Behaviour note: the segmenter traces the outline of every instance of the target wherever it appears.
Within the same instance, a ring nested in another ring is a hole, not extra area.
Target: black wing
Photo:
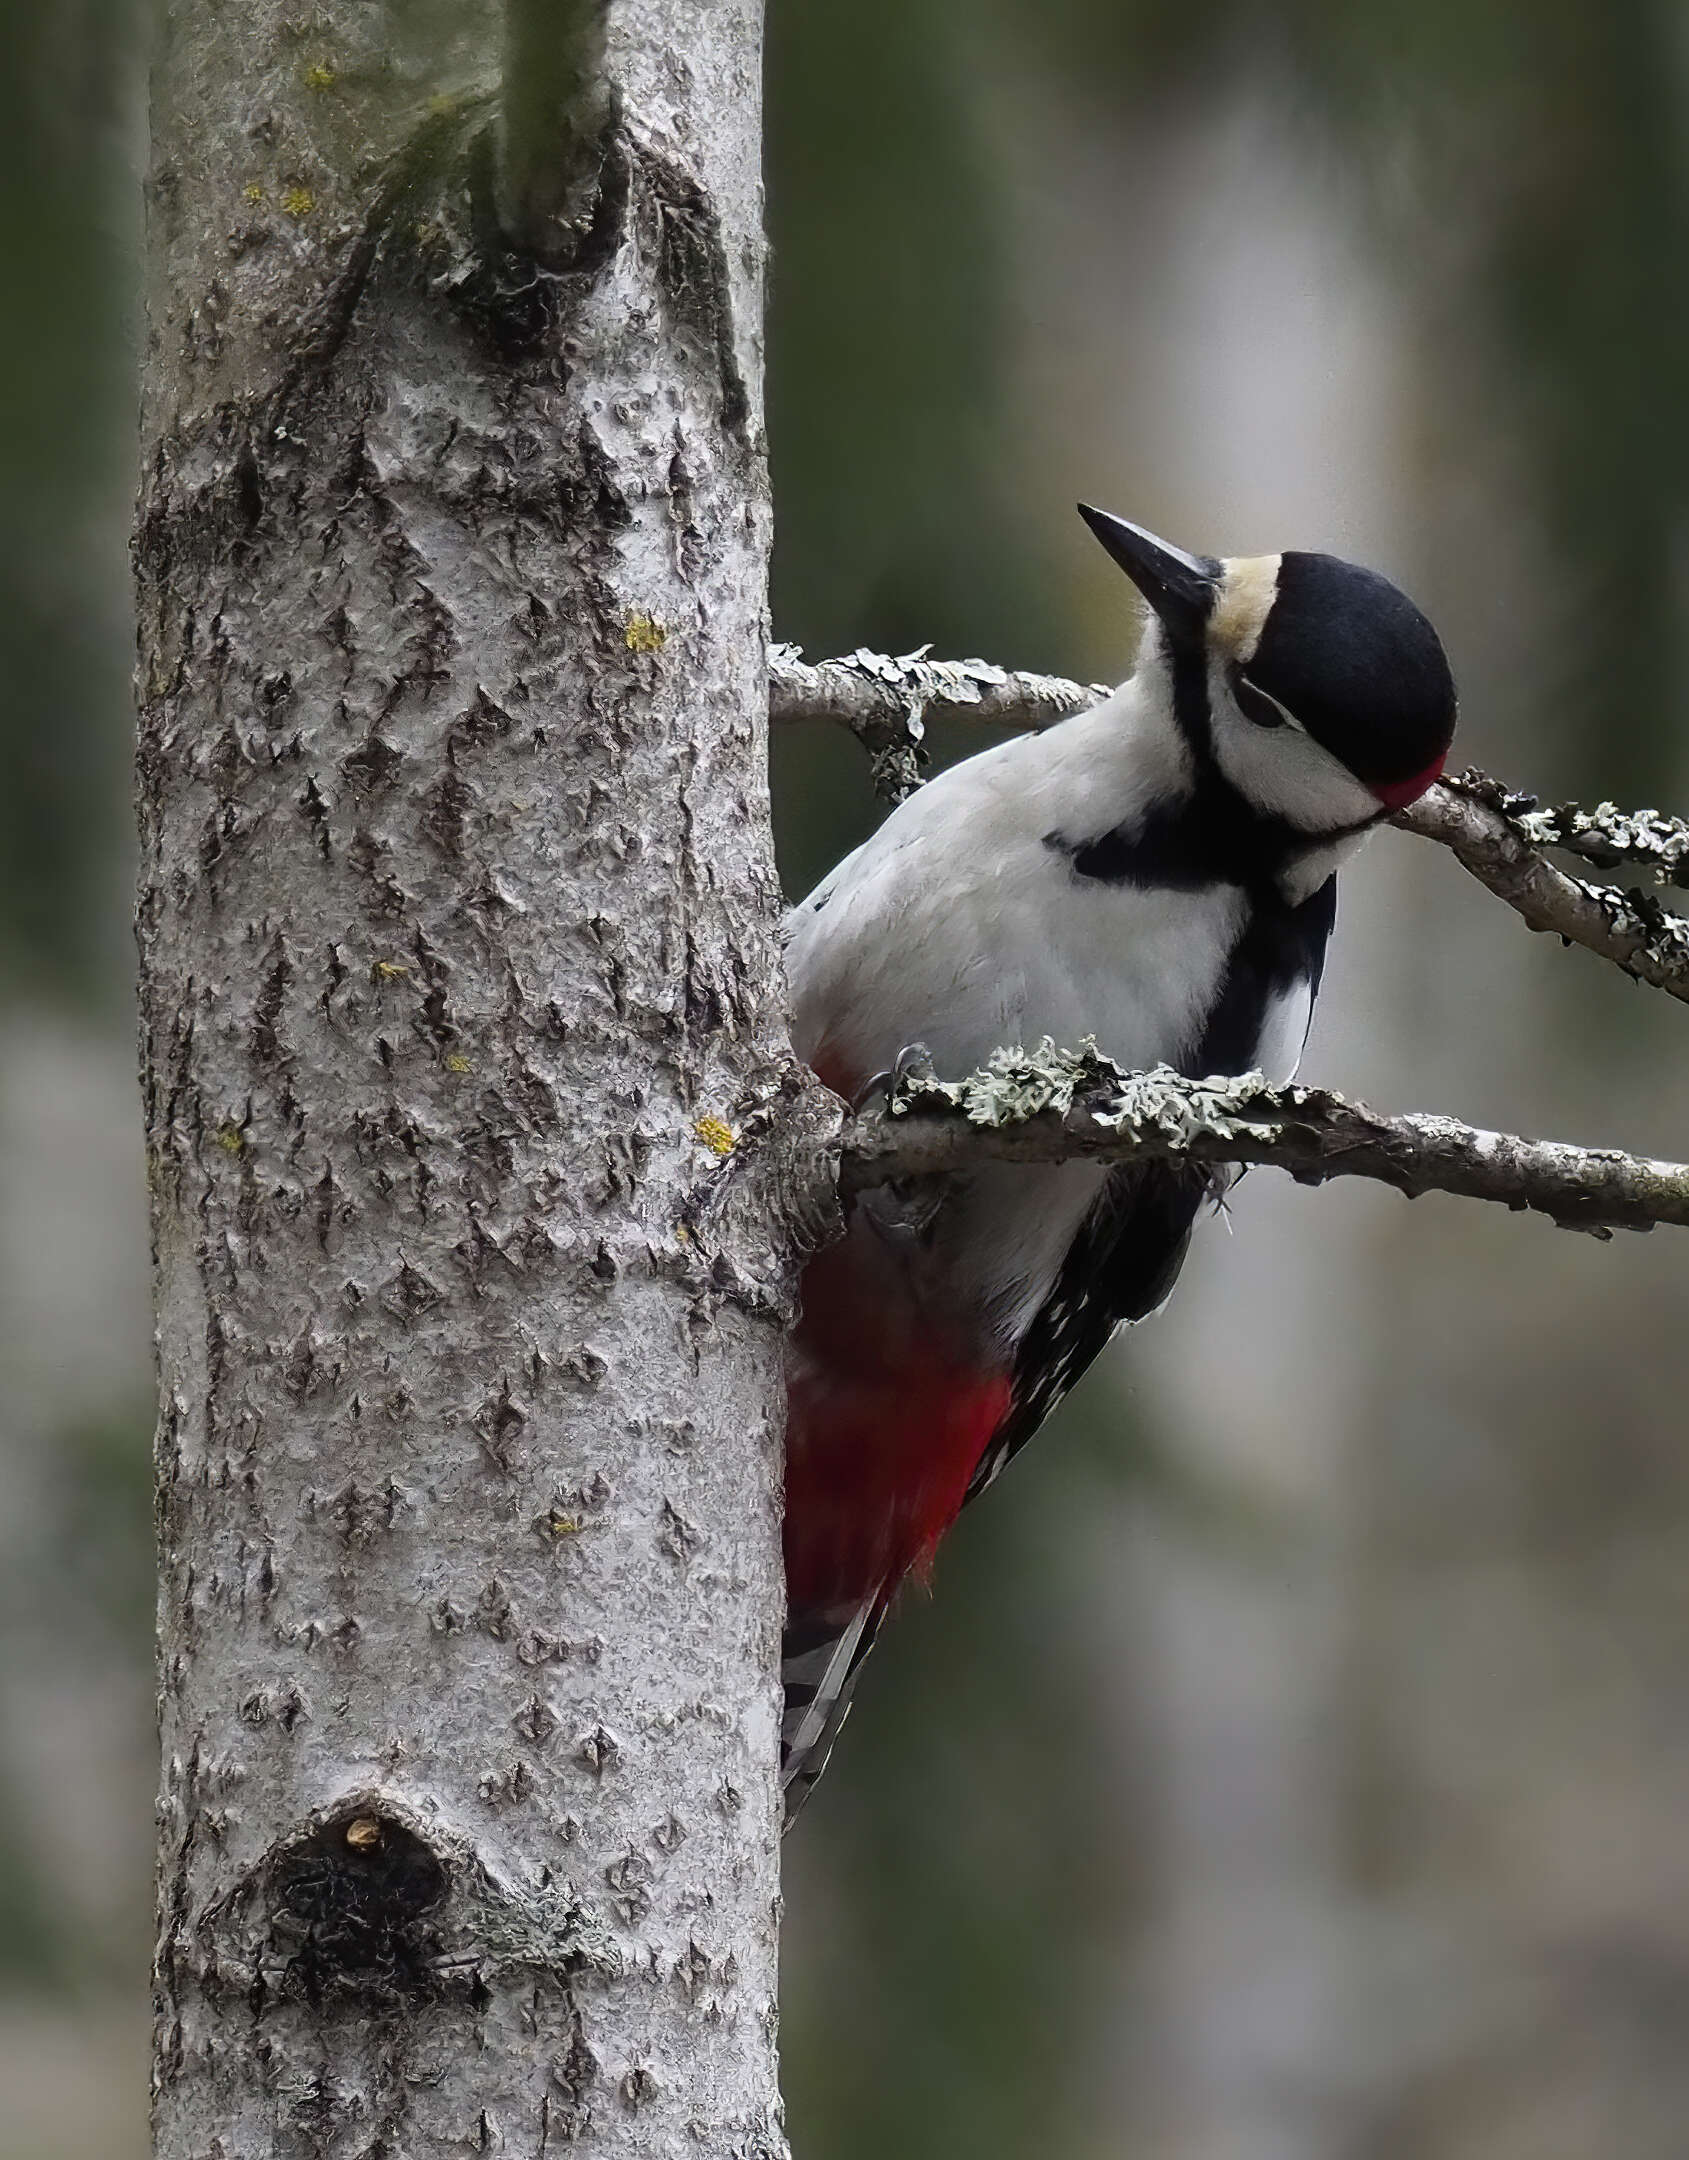
[[[1067,1254],[1056,1282],[1017,1348],[1009,1413],[974,1471],[963,1504],[985,1489],[1037,1430],[1123,1324],[1148,1316],[1169,1296],[1183,1264],[1195,1219],[1204,1201],[1224,1191],[1226,1171],[1165,1162],[1122,1166],[1109,1175]],[[1248,1069],[1255,1056],[1269,1002],[1302,976],[1316,995],[1336,908],[1335,878],[1298,906],[1289,906],[1273,889],[1256,895],[1248,924],[1230,957],[1213,1011],[1188,1065],[1193,1075]],[[782,1734],[782,1777],[788,1826],[818,1779],[850,1707],[856,1680],[895,1594],[896,1584],[884,1585],[849,1617],[790,1615],[784,1646],[785,1712]]]
[[[1224,1190],[1225,1174],[1197,1167],[1161,1163],[1123,1166],[1112,1173],[1065,1258],[1058,1280],[1017,1348],[1009,1415],[978,1465],[965,1498],[983,1491],[1036,1431],[1122,1324],[1145,1317],[1167,1298],[1183,1264],[1196,1214],[1206,1197]],[[1300,979],[1308,982],[1312,1010],[1337,909],[1334,876],[1300,904],[1291,905],[1271,886],[1253,894],[1249,918],[1229,958],[1213,1010],[1186,1067],[1193,1076],[1248,1071],[1257,1054],[1269,1005]]]
[[[1204,1200],[1220,1188],[1212,1169],[1154,1162],[1120,1167],[1110,1175],[1068,1252],[1055,1285],[1021,1341],[1016,1356],[1009,1413],[977,1467],[965,1496],[969,1501],[986,1488],[1042,1424],[1123,1323],[1146,1317],[1168,1297],[1183,1263],[1196,1215]]]
[[[843,1623],[836,1617],[812,1620],[799,1613],[789,1616],[783,1639],[782,1671],[784,1695],[780,1772],[783,1800],[783,1828],[790,1827],[822,1773],[851,1706],[858,1675],[889,1609],[897,1584],[882,1587]]]

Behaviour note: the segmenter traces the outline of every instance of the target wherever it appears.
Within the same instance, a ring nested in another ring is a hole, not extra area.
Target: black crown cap
[[[1248,679],[1276,699],[1362,782],[1391,784],[1415,777],[1447,751],[1456,725],[1456,692],[1449,664],[1438,635],[1423,613],[1388,578],[1326,554],[1292,551],[1282,555],[1276,594],[1257,647],[1245,669]]]

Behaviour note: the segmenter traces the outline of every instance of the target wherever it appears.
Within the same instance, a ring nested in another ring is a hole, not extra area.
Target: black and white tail
[[[883,1590],[843,1617],[836,1610],[823,1616],[792,1615],[783,1639],[784,1705],[781,1738],[781,1775],[785,1825],[789,1827],[824,1769],[835,1740],[848,1715],[860,1667],[874,1641],[890,1602]]]

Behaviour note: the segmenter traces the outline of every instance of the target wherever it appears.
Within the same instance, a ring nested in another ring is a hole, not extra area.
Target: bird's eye
[[[1252,683],[1239,670],[1233,672],[1232,685],[1234,697],[1244,716],[1255,725],[1265,728],[1276,728],[1287,725],[1300,731],[1300,725],[1278,701]]]

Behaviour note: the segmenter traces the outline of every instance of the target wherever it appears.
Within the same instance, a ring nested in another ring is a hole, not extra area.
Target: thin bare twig
[[[1614,1228],[1645,1230],[1658,1223],[1689,1227],[1689,1165],[1484,1131],[1440,1116],[1381,1116],[1332,1092],[1305,1087],[1269,1088],[1260,1075],[1192,1080],[1163,1067],[1128,1074],[1088,1045],[1074,1053],[1045,1042],[1035,1051],[999,1051],[984,1070],[958,1082],[941,1082],[928,1071],[906,1072],[889,1101],[887,1114],[856,1118],[843,1131],[839,1186],[843,1198],[898,1179],[960,1172],[987,1160],[1049,1163],[1081,1158],[1111,1163],[1175,1159],[1195,1164],[1276,1166],[1305,1184],[1353,1174],[1382,1182],[1409,1196],[1441,1191],[1542,1213],[1560,1225],[1605,1237]]]
[[[1624,814],[1606,803],[1589,813],[1570,803],[1548,810],[1477,772],[1436,786],[1391,820],[1397,827],[1448,847],[1467,870],[1530,925],[1593,951],[1640,980],[1689,1002],[1689,920],[1669,912],[1647,892],[1591,883],[1569,875],[1544,859],[1543,848],[1560,848],[1595,864],[1646,863],[1661,882],[1689,885],[1689,824],[1652,811]],[[1056,677],[1007,672],[982,661],[936,662],[922,651],[897,658],[861,650],[845,659],[806,664],[795,647],[779,646],[770,655],[770,713],[775,721],[827,718],[851,727],[873,755],[877,785],[895,799],[918,785],[926,716],[935,711],[964,714],[1001,726],[1039,729],[1083,711],[1109,692]]]

